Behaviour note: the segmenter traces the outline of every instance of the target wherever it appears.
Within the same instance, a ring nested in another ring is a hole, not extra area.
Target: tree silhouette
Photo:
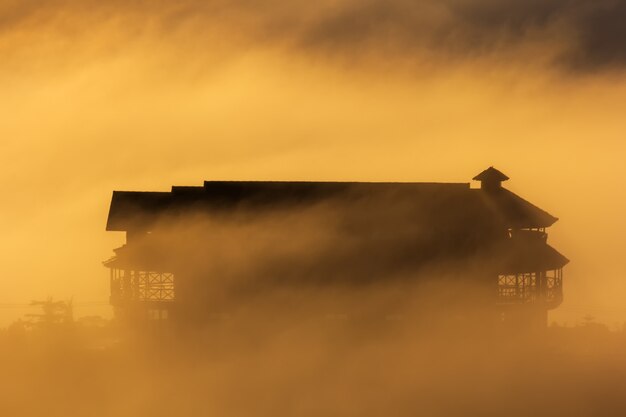
[[[73,322],[73,311],[72,300],[64,301],[54,301],[52,297],[48,297],[45,301],[31,301],[30,306],[40,306],[43,312],[40,314],[27,314],[28,319],[31,326],[43,327],[47,328],[64,324],[69,324]]]

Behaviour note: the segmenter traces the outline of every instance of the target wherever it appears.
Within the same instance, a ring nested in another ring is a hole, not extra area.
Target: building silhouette
[[[472,179],[480,182],[480,188],[471,188],[469,183],[382,183],[346,182],[205,181],[203,186],[173,186],[170,192],[113,191],[106,230],[126,232],[126,242],[105,265],[110,271],[111,303],[119,314],[140,318],[167,318],[172,321],[199,321],[228,309],[234,293],[243,303],[251,294],[258,295],[279,288],[288,288],[305,297],[309,291],[339,286],[353,290],[389,283],[444,279],[452,285],[468,282],[481,290],[479,300],[498,321],[545,327],[548,309],[556,308],[562,301],[563,268],[569,261],[548,244],[546,230],[558,219],[501,186],[509,178],[491,166]],[[441,307],[444,311],[459,298],[450,297]],[[308,236],[324,236],[317,240]]]

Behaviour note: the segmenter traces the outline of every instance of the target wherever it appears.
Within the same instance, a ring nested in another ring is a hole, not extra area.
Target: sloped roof
[[[570,262],[568,259],[551,246],[542,241],[537,240],[535,241],[507,239],[499,249],[499,253],[497,258],[501,260],[499,267],[499,272],[505,274],[526,273],[560,269]]]
[[[558,219],[506,189],[488,191],[470,188],[468,183],[315,182],[277,181],[205,181],[204,186],[184,187],[174,186],[170,192],[143,192],[113,191],[106,229],[110,231],[123,231],[135,229],[148,228],[163,215],[182,214],[191,210],[210,211],[225,211],[238,209],[258,211],[289,206],[308,205],[327,200],[337,199],[358,201],[357,205],[361,210],[376,206],[377,211],[386,211],[385,200],[392,198],[394,203],[416,205],[415,217],[430,217],[421,221],[455,221],[478,222],[486,218],[491,218],[510,228],[538,228],[551,226]]]
[[[125,231],[132,227],[140,228],[147,227],[157,220],[158,216],[172,204],[172,194],[168,192],[146,192],[124,191],[114,191],[113,193],[108,216],[106,230],[109,231]]]
[[[472,180],[493,182],[494,181],[500,182],[505,181],[509,179],[505,174],[491,166],[473,178]]]
[[[555,223],[558,219],[550,214],[510,191],[504,188],[500,188],[484,192],[477,190],[484,205],[493,215],[498,217],[511,228],[543,228],[548,227]]]
[[[173,185],[171,192],[143,192],[113,191],[106,231],[124,231],[130,228],[142,228],[153,222],[161,215],[179,214],[189,210],[218,211],[240,209],[261,210],[311,204],[326,200],[337,199],[342,200],[360,198],[364,200],[372,200],[381,199],[391,195],[398,196],[411,196],[417,200],[428,201],[437,197],[456,196],[469,190],[469,183],[432,183],[332,182],[278,181],[206,181],[203,186],[182,187]]]

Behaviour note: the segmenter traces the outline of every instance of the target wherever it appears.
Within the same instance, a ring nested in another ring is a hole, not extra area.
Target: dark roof
[[[505,181],[510,178],[504,174],[500,171],[491,166],[474,177],[473,180],[479,181],[494,182],[500,182]]]
[[[114,191],[112,198],[107,224],[107,231],[124,231],[132,227],[141,228],[151,223],[164,214],[177,214],[187,210],[218,211],[222,210],[249,209],[258,210],[310,204],[335,198],[346,199],[364,197],[371,197],[398,194],[412,195],[419,199],[427,199],[433,196],[455,195],[469,190],[469,183],[428,183],[320,182],[290,181],[205,181],[204,186],[173,186],[170,192],[140,192]]]
[[[548,227],[555,223],[558,219],[550,214],[510,191],[504,188],[497,188],[499,189],[486,191],[477,190],[486,208],[495,216],[499,217],[511,228],[543,228]]]
[[[568,259],[551,246],[539,240],[532,241],[515,239],[507,239],[501,249],[502,253],[496,258],[502,260],[498,268],[500,273],[504,274],[527,273],[560,269],[570,262]]]
[[[385,205],[379,203],[387,198],[393,198],[404,203],[418,205],[420,209],[427,207],[426,211],[416,211],[414,216],[429,216],[433,219],[421,219],[427,221],[440,217],[450,221],[453,217],[469,222],[488,217],[496,219],[506,226],[512,228],[538,228],[551,226],[558,219],[504,188],[489,192],[470,188],[468,183],[403,183],[381,182],[308,182],[286,181],[206,181],[203,186],[180,187],[174,185],[170,192],[140,192],[114,191],[112,198],[106,229],[110,231],[123,231],[135,229],[148,228],[163,215],[176,215],[193,210],[208,211],[261,210],[312,204],[327,200],[336,199],[356,201],[358,207],[364,208],[378,204],[381,210],[385,210]]]
[[[111,231],[118,231],[127,230],[133,227],[147,227],[156,220],[158,216],[164,209],[170,205],[173,199],[171,193],[167,192],[146,192],[124,191],[114,191],[111,202],[107,223],[106,230]]]
[[[346,252],[344,247],[330,247],[328,252],[324,252],[323,261],[309,263],[306,269],[314,270],[314,264],[331,264],[345,257],[350,260],[359,259],[358,265],[351,265],[349,269],[365,268],[363,276],[376,275],[376,268],[392,271],[394,267],[402,268],[408,265],[424,265],[429,261],[448,260],[450,255],[458,255],[457,250],[466,249],[446,246],[446,253],[440,253],[429,244],[421,241],[415,235],[403,236],[394,233],[393,242],[381,237],[364,245],[357,245],[353,250],[359,253]],[[511,238],[497,241],[497,245],[487,249],[478,259],[489,264],[498,274],[514,274],[561,269],[570,262],[566,257],[544,241],[537,239],[532,240]],[[124,269],[135,269],[168,271],[175,270],[177,254],[172,252],[171,248],[163,246],[161,241],[146,238],[114,250],[116,256],[103,263],[108,267]],[[338,270],[345,271],[346,268],[339,265]],[[299,269],[299,273],[304,275],[305,271]],[[483,270],[487,264],[482,264]],[[188,255],[188,248],[184,251]],[[271,262],[278,262],[275,258]],[[204,250],[200,245],[199,250]],[[315,259],[315,253],[311,255]]]

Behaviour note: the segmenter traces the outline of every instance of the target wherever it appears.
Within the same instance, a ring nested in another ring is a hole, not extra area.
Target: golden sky
[[[0,207],[0,244],[4,289],[0,301],[0,323],[6,324],[24,312],[18,306],[46,296],[75,299],[78,314],[108,314],[108,274],[101,264],[123,240],[123,235],[103,231],[112,190],[167,190],[172,184],[197,185],[210,179],[465,181],[492,164],[512,178],[505,186],[562,219],[550,229],[550,242],[573,261],[565,269],[565,303],[551,318],[572,324],[588,313],[611,325],[626,322],[626,283],[622,280],[620,260],[626,244],[624,110],[626,106],[626,33],[626,1],[421,0],[231,1],[95,1],[61,0],[46,2],[0,0],[0,179],[3,192]]]

